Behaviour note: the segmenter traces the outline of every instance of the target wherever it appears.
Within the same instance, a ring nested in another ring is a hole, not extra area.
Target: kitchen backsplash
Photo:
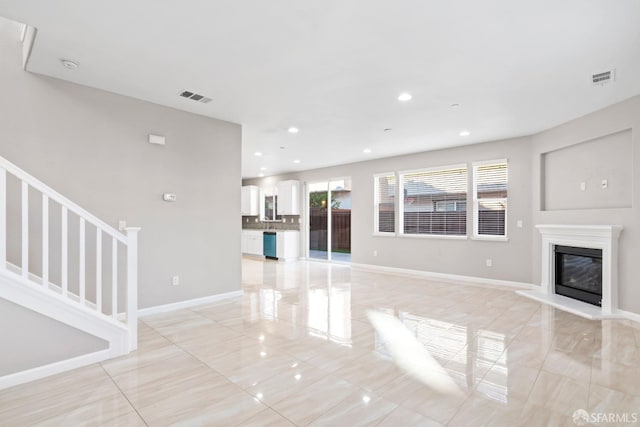
[[[283,215],[282,217],[286,222],[261,222],[258,216],[242,216],[242,229],[275,230],[300,230],[300,215]]]

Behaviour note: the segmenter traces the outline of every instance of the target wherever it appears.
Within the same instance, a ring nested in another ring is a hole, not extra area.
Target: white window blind
[[[404,234],[459,235],[466,235],[467,165],[440,168],[402,173],[400,177],[404,199],[402,207],[401,228]]]
[[[395,233],[395,212],[396,186],[396,178],[394,173],[387,173],[374,176],[375,217],[375,232],[380,233]]]
[[[491,236],[506,237],[507,189],[508,191],[508,166],[506,160],[497,161],[474,164],[474,209],[475,213],[474,228],[474,234],[477,236]]]

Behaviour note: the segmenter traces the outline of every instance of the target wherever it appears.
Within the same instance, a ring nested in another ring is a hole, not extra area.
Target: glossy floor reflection
[[[243,298],[149,317],[141,320],[139,351],[121,358],[0,392],[0,426],[48,425],[164,425],[279,426],[296,425],[359,426],[458,426],[573,425],[572,414],[580,408],[590,412],[640,414],[639,324],[627,321],[589,321],[519,296],[506,289],[448,283],[353,270],[347,266],[315,262],[279,263],[244,259]],[[397,367],[386,345],[367,320],[368,309],[394,315],[454,381],[462,393],[444,396]]]

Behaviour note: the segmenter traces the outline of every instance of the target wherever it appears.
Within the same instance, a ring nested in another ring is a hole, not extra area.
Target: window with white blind
[[[401,233],[407,235],[433,235],[466,236],[467,174],[467,165],[457,165],[446,167],[399,173],[399,178],[403,196],[403,202],[400,206],[401,212]]]
[[[379,174],[374,176],[374,201],[375,208],[374,222],[375,226],[374,233],[387,233],[391,234],[395,233],[395,201],[397,197],[396,177],[394,172],[390,173]]]
[[[506,237],[507,192],[508,190],[508,166],[506,160],[497,160],[493,161],[474,163],[473,166],[474,178],[473,185],[474,207],[474,237],[502,238]]]

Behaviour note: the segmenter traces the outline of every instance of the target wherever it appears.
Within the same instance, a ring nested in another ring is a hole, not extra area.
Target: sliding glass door
[[[309,249],[309,258],[316,259],[329,260],[328,241],[328,228],[330,207],[328,203],[328,182],[311,183],[308,188],[309,236],[308,235]]]
[[[308,184],[308,207],[309,221],[308,250],[309,258],[329,261],[346,262],[351,262],[351,179],[343,178],[312,183]]]

